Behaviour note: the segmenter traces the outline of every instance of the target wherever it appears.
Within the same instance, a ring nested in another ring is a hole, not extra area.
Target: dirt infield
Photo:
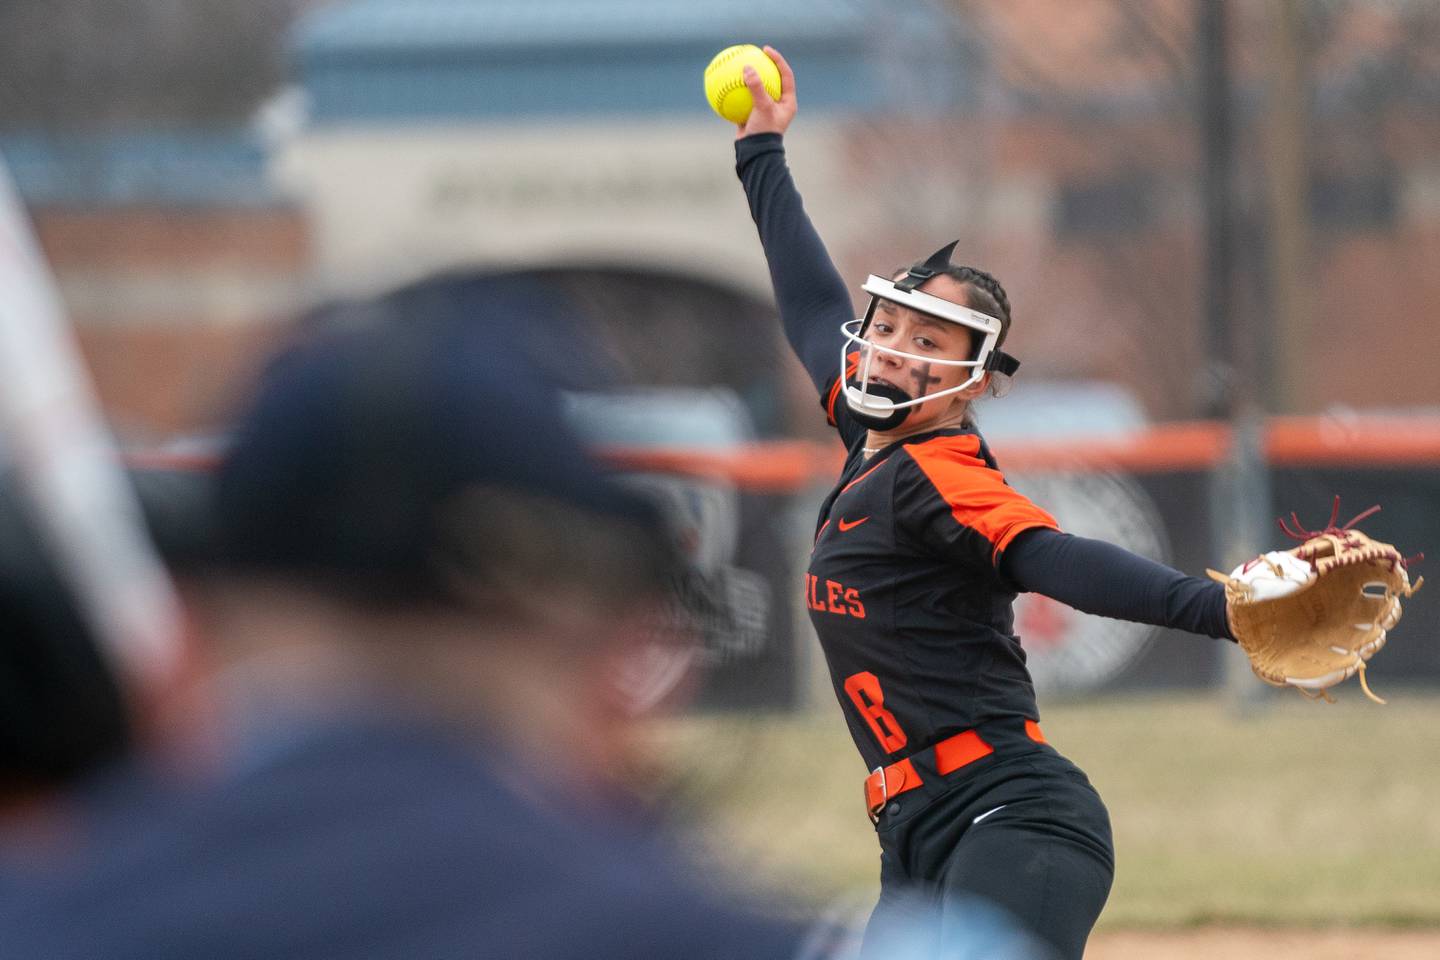
[[[1092,936],[1085,956],[1086,960],[1289,960],[1294,957],[1309,960],[1432,960],[1440,955],[1440,930],[1393,931],[1358,928],[1310,931],[1201,928],[1194,930],[1161,932],[1101,931]]]

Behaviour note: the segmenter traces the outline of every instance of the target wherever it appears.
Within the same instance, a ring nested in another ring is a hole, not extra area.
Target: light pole
[[[1231,447],[1225,460],[1212,472],[1210,490],[1212,552],[1228,568],[1260,552],[1260,533],[1269,521],[1271,506],[1269,474],[1263,447],[1264,416],[1255,388],[1254,363],[1260,343],[1255,322],[1239,322],[1235,308],[1235,156],[1226,0],[1197,0],[1196,17],[1201,80],[1199,109],[1203,165],[1202,182],[1205,235],[1204,304],[1207,351],[1198,391],[1204,416],[1228,421],[1231,426]],[[1223,673],[1226,698],[1242,714],[1255,706],[1264,692],[1250,675],[1248,660],[1239,649],[1225,651]]]

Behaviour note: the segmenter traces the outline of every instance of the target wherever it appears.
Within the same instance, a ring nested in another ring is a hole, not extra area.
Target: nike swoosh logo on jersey
[[[842,532],[848,531],[868,521],[871,517],[867,516],[853,521],[848,521],[841,517],[838,522],[838,529]]]
[[[993,814],[1005,808],[1008,804],[998,806],[972,819],[972,825],[978,824],[983,820],[989,817]]]

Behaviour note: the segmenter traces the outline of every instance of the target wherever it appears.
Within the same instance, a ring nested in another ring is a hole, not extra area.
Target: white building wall
[[[514,124],[355,128],[308,131],[277,151],[273,175],[298,200],[312,223],[317,279],[323,293],[365,293],[447,267],[529,267],[563,263],[670,270],[717,281],[768,299],[768,274],[734,168],[733,129],[704,117],[692,123]],[[886,213],[878,194],[857,188],[847,167],[842,123],[808,118],[787,136],[792,167],[820,232],[837,251]]]

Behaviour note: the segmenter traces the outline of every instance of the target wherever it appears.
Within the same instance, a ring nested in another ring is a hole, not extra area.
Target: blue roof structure
[[[260,140],[244,131],[208,133],[145,133],[54,136],[38,135],[13,135],[0,137],[0,152],[22,197],[30,204],[83,206],[149,204],[248,207],[265,207],[284,204],[266,180],[266,148]]]
[[[879,110],[902,98],[907,109],[947,109],[973,93],[977,49],[938,0],[795,0],[783,3],[736,0],[721,5],[662,0],[353,0],[321,7],[302,19],[292,34],[292,51],[313,124],[551,117],[700,114],[705,108],[700,75],[716,51],[736,42],[771,43],[785,53],[800,74],[801,94],[808,109]]]
[[[343,51],[444,48],[501,50],[517,47],[585,46],[604,44],[639,49],[651,43],[734,36],[737,30],[760,28],[787,37],[844,37],[865,24],[866,0],[792,0],[786,3],[702,3],[679,0],[382,0],[353,0],[319,8],[301,25],[301,41],[307,48]]]
[[[709,5],[681,0],[340,0],[304,15],[290,34],[291,51],[311,126],[440,122],[705,118],[708,112],[702,89],[703,68],[717,51],[738,42],[772,43],[795,64],[806,112],[948,112],[974,95],[980,70],[981,48],[940,0],[741,0]],[[260,133],[237,128],[229,131],[137,132],[83,136],[8,135],[0,138],[0,149],[22,196],[32,204],[132,204],[265,206],[285,203],[265,178],[269,147]]]

